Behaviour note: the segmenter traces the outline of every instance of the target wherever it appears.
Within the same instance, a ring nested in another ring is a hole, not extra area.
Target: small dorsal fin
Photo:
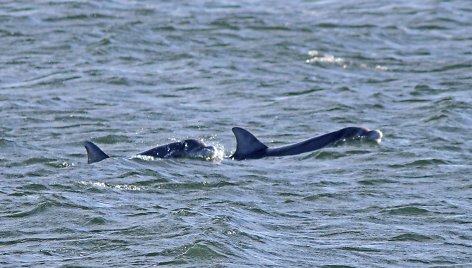
[[[255,159],[260,158],[264,156],[265,151],[268,147],[257,139],[255,136],[248,131],[242,128],[234,127],[232,130],[235,136],[237,144],[235,153],[230,157],[237,160],[243,160],[249,158]]]
[[[85,141],[84,144],[85,147],[87,152],[88,160],[88,164],[99,162],[107,158],[109,158],[109,156],[101,150],[98,146],[93,143],[89,141]]]

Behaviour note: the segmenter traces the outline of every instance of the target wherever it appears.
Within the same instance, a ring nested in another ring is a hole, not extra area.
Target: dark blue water
[[[196,267],[218,266],[383,267],[466,267],[472,265],[472,182],[471,178],[472,144],[472,3],[467,0],[435,1],[125,1],[119,0],[75,1],[1,1],[0,12],[0,267],[146,267],[164,265]],[[221,154],[228,156],[236,149],[232,126],[247,128],[269,146],[285,145],[353,125],[381,129],[385,137],[380,145],[362,142],[344,142],[309,154],[247,161],[178,159],[147,161],[131,157],[154,146],[192,137],[218,147]],[[91,139],[113,158],[88,166],[82,142]]]

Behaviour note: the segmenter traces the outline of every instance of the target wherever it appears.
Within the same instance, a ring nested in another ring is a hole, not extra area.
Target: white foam
[[[336,57],[333,55],[326,54],[322,56],[318,56],[318,54],[317,54],[312,58],[305,61],[308,63],[327,63],[338,64],[342,64],[346,61],[342,58],[338,57]]]
[[[358,66],[363,69],[373,69],[377,71],[389,71],[388,67],[380,65],[377,65],[374,67],[364,63],[360,63],[352,62],[348,61],[343,58],[334,56],[335,55],[328,54],[324,54],[316,50],[311,50],[307,53],[310,58],[306,60],[306,63],[313,63],[336,64],[341,66],[341,67],[345,69],[349,67],[350,66]]]
[[[79,183],[83,185],[90,185],[99,188],[105,188],[122,190],[131,191],[142,191],[146,189],[143,187],[133,185],[121,184],[114,185],[107,183],[102,182],[84,181],[80,181]]]
[[[310,50],[312,51],[308,51],[308,55],[311,57],[314,57],[319,55],[320,54],[319,51],[315,50]]]
[[[220,144],[214,144],[216,145],[212,145],[215,149],[215,151],[211,159],[210,160],[217,162],[221,162],[224,158],[224,146]]]
[[[376,65],[375,68],[376,70],[383,71],[388,71],[388,68],[386,66]]]
[[[137,155],[133,156],[129,159],[139,159],[145,161],[152,161],[156,160],[156,158],[152,156],[144,155]]]

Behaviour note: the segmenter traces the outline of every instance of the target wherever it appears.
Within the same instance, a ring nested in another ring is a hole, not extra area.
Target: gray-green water
[[[0,267],[79,267],[180,265],[189,267],[228,266],[376,267],[435,266],[469,267],[472,263],[472,143],[472,4],[469,0],[431,1],[126,1],[122,0],[80,1],[7,1],[0,2]],[[385,136],[382,144],[346,143],[303,155],[238,162],[227,159],[215,162],[185,159],[154,161],[128,159],[134,154],[162,143],[193,137],[220,147],[228,156],[235,148],[232,126],[246,127],[270,146],[288,144],[348,126],[360,126],[382,129]],[[114,158],[88,166],[82,141],[92,139]]]

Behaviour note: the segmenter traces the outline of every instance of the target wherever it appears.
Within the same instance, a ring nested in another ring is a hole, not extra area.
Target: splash
[[[311,58],[306,60],[306,63],[329,63],[334,64],[343,65],[343,68],[346,68],[345,61],[344,59],[339,57],[335,57],[334,55],[327,54],[321,55],[320,51],[314,50],[308,51],[308,55],[313,58]]]
[[[129,158],[132,159],[137,159],[145,161],[152,161],[160,159],[161,158],[156,158],[152,156],[145,155],[141,155],[137,154],[139,155],[135,155]]]
[[[375,68],[376,70],[381,71],[388,71],[389,70],[386,66],[376,65]]]
[[[211,158],[206,160],[210,160],[216,162],[221,162],[224,158],[225,154],[224,147],[222,144],[217,143],[212,145],[215,149],[213,154]]]
[[[311,64],[315,63],[330,64],[340,65],[342,68],[346,69],[346,68],[355,66],[359,67],[363,69],[372,69],[378,71],[388,71],[389,69],[385,66],[380,65],[372,66],[362,63],[358,63],[350,61],[348,61],[343,58],[334,56],[335,55],[327,54],[323,54],[316,50],[312,50],[308,51],[308,56],[312,58],[307,59],[306,62]]]
[[[204,140],[200,140],[207,145],[207,148],[200,150],[191,156],[191,158],[199,159],[207,161],[220,162],[223,160],[224,156],[224,146],[218,143],[208,143]]]
[[[85,181],[81,181],[78,183],[83,185],[90,186],[91,186],[99,188],[105,188],[121,190],[132,191],[142,191],[146,188],[139,186],[124,184],[119,184],[115,185],[108,183],[101,182]]]

